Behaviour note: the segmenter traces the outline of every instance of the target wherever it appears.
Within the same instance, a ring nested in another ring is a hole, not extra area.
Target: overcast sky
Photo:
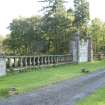
[[[4,35],[8,33],[10,31],[5,28],[8,27],[10,22],[12,21],[12,19],[17,17],[20,16],[28,17],[40,14],[39,10],[41,9],[41,5],[37,2],[39,0],[0,0],[0,35]],[[91,19],[96,18],[94,17],[99,17],[101,19],[105,21],[105,0],[89,0],[90,4],[90,9]],[[68,7],[73,4],[69,3],[66,6]],[[68,0],[66,1],[71,1],[72,3],[72,0]]]

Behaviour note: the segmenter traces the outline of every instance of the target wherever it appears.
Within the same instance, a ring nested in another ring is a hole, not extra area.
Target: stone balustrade
[[[98,54],[94,54],[94,60],[101,60],[105,59],[105,53],[96,53]]]
[[[72,55],[70,54],[66,55],[49,55],[35,56],[5,56],[6,64],[6,65],[7,70],[13,69],[15,70],[19,70],[31,68],[35,68],[50,66],[62,64],[65,64],[72,63]]]

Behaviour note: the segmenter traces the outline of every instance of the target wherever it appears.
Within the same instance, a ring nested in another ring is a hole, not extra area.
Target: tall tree
[[[84,38],[88,36],[87,31],[87,27],[89,20],[89,2],[86,1],[88,0],[74,0],[74,5],[75,11],[74,9],[75,18],[75,22],[74,23],[77,28],[77,30],[78,30],[80,34],[80,38],[83,37],[84,37]]]
[[[72,25],[72,20],[73,20],[71,16],[70,17],[70,13],[69,15],[64,7],[64,0],[43,0],[43,1],[45,4],[44,9],[43,7],[44,11],[46,11],[45,15],[43,19],[43,29],[45,32],[45,36],[46,34],[49,42],[48,50],[54,53],[54,54],[63,53],[66,51],[67,51],[68,41],[70,34],[70,29]],[[48,4],[47,6],[45,5]]]
[[[93,20],[92,19],[91,25],[89,27],[89,34],[93,41],[93,45],[94,47],[93,46],[94,53],[101,52],[101,51],[105,52],[105,23],[103,23],[100,19],[96,18]]]
[[[14,19],[11,23],[9,27],[11,32],[8,38],[4,41],[4,45],[13,51],[12,53],[15,54],[19,54],[21,55],[26,54],[30,55],[28,54],[33,54],[41,52],[44,52],[42,51],[46,48],[45,45],[46,47],[46,42],[41,33],[40,22],[41,18],[40,20],[40,17],[33,17],[29,18],[24,18]]]
[[[42,9],[43,12],[44,10],[45,16],[50,16],[55,14],[58,13],[58,14],[64,12],[65,11],[64,7],[63,3],[64,5],[64,0],[43,0],[41,1],[44,5]]]
[[[88,0],[74,0],[74,5],[75,11],[74,9],[75,17],[75,23],[77,27],[80,27],[84,25],[87,25],[89,18],[89,2],[86,1]]]
[[[3,51],[3,41],[5,38],[4,37],[0,35],[0,54],[1,54],[5,53]]]

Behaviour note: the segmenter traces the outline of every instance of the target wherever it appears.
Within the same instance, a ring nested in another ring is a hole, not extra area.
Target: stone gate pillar
[[[93,61],[93,51],[92,42],[91,38],[88,38],[88,61]]]
[[[73,63],[79,63],[79,46],[80,48],[79,44],[80,46],[80,41],[79,32],[77,32],[77,34],[76,32],[74,36],[70,42],[70,53],[72,54],[73,58]]]
[[[0,56],[0,76],[2,76],[6,75],[6,59],[4,57]]]
[[[92,43],[92,42],[90,38],[82,39],[80,39],[80,34],[78,31],[77,34],[76,32],[74,36],[73,34],[73,37],[71,41],[70,42],[70,53],[71,53],[73,57],[72,56],[73,60],[73,63],[78,63],[92,61],[93,59]]]

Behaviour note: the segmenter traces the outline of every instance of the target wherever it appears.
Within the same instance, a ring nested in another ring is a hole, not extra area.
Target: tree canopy
[[[95,53],[98,52],[105,52],[105,23],[100,20],[101,19],[95,18],[94,21],[93,19],[89,28],[89,34],[93,41],[93,48]]]
[[[74,0],[74,8],[70,8],[67,10],[64,5],[65,1],[66,0],[43,0],[39,2],[43,4],[42,5],[43,16],[35,16],[27,18],[20,17],[15,19],[10,23],[9,28],[11,32],[3,42],[4,47],[5,49],[5,53],[19,55],[23,55],[42,54],[64,54],[69,52],[69,45],[71,38],[72,36],[73,38],[74,33],[78,31],[80,32],[80,37],[88,38],[87,37],[87,36],[92,38],[94,47],[94,52],[103,51],[105,51],[105,34],[104,36],[105,30],[105,23],[101,22],[99,19],[95,19],[90,22],[90,24],[88,24],[90,20],[89,15],[89,4],[87,0]]]

